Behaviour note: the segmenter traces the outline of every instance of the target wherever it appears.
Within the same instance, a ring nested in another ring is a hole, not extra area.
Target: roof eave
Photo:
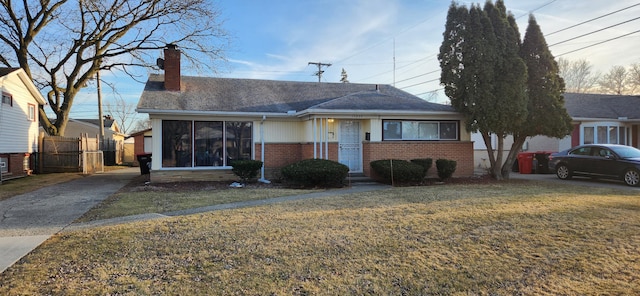
[[[343,109],[339,110],[325,109],[308,109],[296,113],[297,116],[318,115],[346,115],[350,114],[365,115],[371,115],[375,116],[382,115],[444,115],[450,115],[462,117],[462,116],[459,112],[451,111],[435,111],[413,110],[353,110]]]
[[[577,122],[581,122],[585,121],[589,122],[598,121],[609,121],[620,122],[635,123],[640,122],[640,119],[632,118],[627,118],[623,117],[617,118],[605,118],[585,117],[574,117],[573,116],[572,121]]]
[[[265,112],[249,112],[227,111],[205,111],[183,110],[161,110],[153,109],[137,108],[136,112],[140,113],[144,113],[156,115],[188,115],[211,116],[227,116],[250,117],[260,117],[264,116],[273,117],[291,117],[297,115],[297,113],[287,113]]]

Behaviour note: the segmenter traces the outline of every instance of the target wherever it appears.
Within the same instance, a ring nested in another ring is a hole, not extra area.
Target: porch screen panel
[[[224,165],[223,160],[223,122],[199,121],[194,122],[195,134],[195,166],[220,166]]]
[[[608,141],[608,130],[607,126],[597,126],[597,134],[596,143],[601,144],[606,144]]]
[[[627,145],[626,136],[626,128],[624,127],[620,127],[618,128],[619,132],[619,144],[626,145]]]
[[[252,122],[226,122],[226,158],[227,162],[226,165],[231,165],[230,162],[234,160],[246,160],[251,159],[253,153],[252,126]]]
[[[613,126],[609,127],[609,139],[608,143],[611,144],[618,144],[618,127],[616,126]]]
[[[594,142],[594,127],[584,127],[584,144],[593,144]]]
[[[163,120],[162,125],[162,167],[192,167],[192,121]]]

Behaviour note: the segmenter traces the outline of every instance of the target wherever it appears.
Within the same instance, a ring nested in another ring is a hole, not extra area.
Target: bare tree
[[[640,63],[635,63],[630,66],[628,73],[627,80],[627,84],[629,87],[629,94],[639,94],[640,92]]]
[[[592,66],[588,61],[584,59],[572,61],[562,58],[558,58],[558,65],[560,72],[560,76],[564,79],[566,92],[581,93],[585,93],[590,91],[598,81],[600,77],[600,73],[594,72]]]
[[[152,127],[151,124],[151,120],[147,117],[148,118],[138,120],[135,124],[135,126],[132,131],[132,132],[136,132],[144,130],[149,129]]]
[[[229,40],[221,25],[220,15],[212,0],[38,0],[26,0],[20,1],[0,0],[0,65],[11,67],[21,67],[46,94],[48,106],[56,116],[55,120],[48,119],[43,105],[39,111],[42,124],[50,134],[63,135],[68,121],[68,116],[77,94],[99,70],[121,71],[130,75],[133,67],[154,67],[158,52],[168,44],[179,45],[187,62],[192,61],[190,65],[215,71],[217,61],[221,61]]]
[[[625,93],[627,86],[626,84],[627,80],[627,72],[625,67],[616,65],[611,68],[609,72],[602,77],[598,83],[602,92],[605,93],[611,93],[621,95]]]
[[[114,118],[120,127],[122,133],[127,134],[131,131],[133,127],[136,114],[137,114],[135,110],[136,106],[135,104],[126,102],[122,96],[116,94],[112,102],[105,104],[106,112]]]

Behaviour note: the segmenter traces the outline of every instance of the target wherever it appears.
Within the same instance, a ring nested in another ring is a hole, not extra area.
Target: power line
[[[640,19],[640,17],[638,17],[619,23],[603,28],[587,33],[559,42],[549,45],[549,47],[564,43],[570,41],[596,33],[608,29],[636,20]]]
[[[632,5],[618,10],[613,12],[602,15],[574,25],[555,31],[548,34],[545,35],[548,36],[567,30],[584,24],[585,24],[598,19],[603,18],[605,17],[631,8],[640,5],[640,2],[636,4]]]
[[[440,71],[442,70],[436,70],[428,72],[418,75],[408,78],[398,81],[395,82],[398,83],[399,83],[410,80],[420,77],[435,73]]]
[[[530,14],[533,13],[533,12],[545,7],[557,1],[558,0],[553,0],[549,2],[540,6],[532,10],[528,11],[528,12],[517,17],[515,18],[518,19],[522,17]]]
[[[593,44],[567,52],[563,53],[559,55],[556,55],[556,57],[559,57],[564,55],[582,50],[588,48],[598,45],[608,42],[618,39],[640,32],[640,30],[638,30],[633,32],[632,32],[619,36],[609,39]]]

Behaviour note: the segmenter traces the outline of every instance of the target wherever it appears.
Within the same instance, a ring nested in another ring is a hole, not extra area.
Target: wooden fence
[[[87,157],[82,154],[91,154],[88,152],[93,152],[100,151],[98,141],[94,138],[89,138],[85,135],[78,138],[54,136],[45,136],[43,132],[39,138],[39,152],[34,155],[36,173],[51,173],[74,172],[92,173],[104,171],[104,157]]]

